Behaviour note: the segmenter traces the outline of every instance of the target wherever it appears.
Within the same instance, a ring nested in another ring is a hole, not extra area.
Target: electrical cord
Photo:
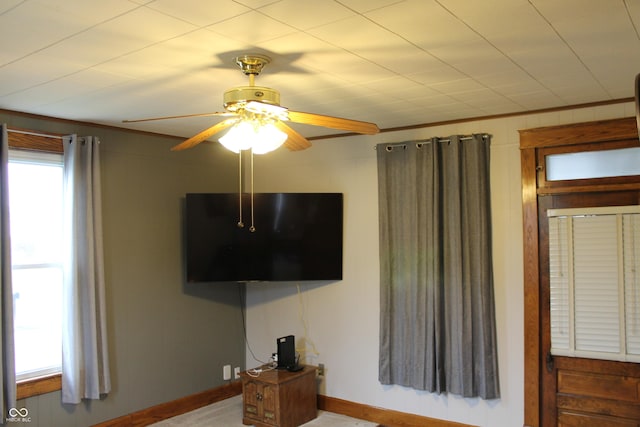
[[[271,360],[269,363],[257,368],[250,369],[246,371],[247,375],[252,376],[250,377],[256,378],[260,376],[263,372],[271,371],[277,369],[277,362]]]
[[[242,320],[244,339],[247,347],[251,355],[255,361],[263,365],[268,365],[268,362],[260,361],[255,355],[249,343],[247,336],[246,324],[245,313],[245,308],[246,306],[242,291],[244,287],[238,286],[239,290],[239,294],[241,303],[241,308]],[[245,284],[244,289],[247,289]]]
[[[242,321],[244,340],[249,351],[253,359],[262,365],[258,368],[249,369],[245,372],[252,377],[258,377],[263,372],[277,369],[278,365],[276,361],[271,356],[268,363],[257,358],[254,353],[248,340],[247,334],[245,313],[246,301],[243,292],[243,287],[239,286],[239,297],[241,304],[241,311]],[[303,326],[305,347],[296,348],[296,364],[298,364],[300,359],[300,352],[306,352],[308,345],[310,345],[313,356],[318,357],[320,353],[318,352],[314,343],[308,337],[308,325],[304,313],[304,303],[301,291],[300,285],[296,284],[299,303],[298,311],[299,319]],[[246,283],[244,288],[246,291]]]
[[[306,319],[304,315],[304,304],[300,286],[298,283],[296,284],[299,303],[298,310],[299,319],[303,326],[304,334],[304,347],[296,348],[296,352],[304,352],[306,358],[307,343],[309,343],[311,347],[311,351],[314,357],[318,357],[320,353],[318,351],[313,341],[308,338],[308,325]],[[299,359],[299,353],[298,356]]]

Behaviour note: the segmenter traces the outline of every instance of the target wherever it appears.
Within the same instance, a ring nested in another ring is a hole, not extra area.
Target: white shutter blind
[[[640,361],[640,319],[638,304],[640,300],[640,287],[637,274],[640,236],[640,206],[629,207],[553,210],[549,211],[550,298],[552,354],[559,355],[616,360],[629,360]]]
[[[573,217],[574,253],[575,333],[576,339],[575,348],[579,351],[590,351],[616,353],[620,351],[617,244],[616,218],[614,215]]]

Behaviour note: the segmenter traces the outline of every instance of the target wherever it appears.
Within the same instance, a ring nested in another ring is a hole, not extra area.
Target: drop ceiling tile
[[[521,105],[528,111],[553,107],[557,107],[566,105],[557,95],[547,90],[536,91],[536,92],[516,94],[511,96],[510,98],[519,105]]]
[[[126,82],[85,93],[80,97],[65,99],[50,105],[49,107],[72,114],[74,120],[86,120],[98,122],[111,122],[125,127],[121,120],[207,112],[219,111],[219,100],[211,100],[210,105],[205,105],[206,97],[196,93],[174,90],[180,86],[176,84],[166,87],[159,87],[151,85],[140,86],[133,82]],[[197,122],[191,119],[183,119],[179,120],[167,120],[162,123],[148,123],[132,127],[140,129],[156,131],[156,125],[161,125],[165,130],[175,126],[191,126]],[[164,99],[166,102],[153,102],[158,99]]]
[[[3,102],[8,102],[20,110],[20,106],[28,106],[41,107],[68,99],[77,99],[100,88],[107,88],[123,82],[123,78],[112,74],[89,69],[83,72],[77,73],[40,85],[1,98]]]
[[[97,67],[105,71],[128,76],[134,78],[141,78],[158,74],[167,73],[189,76],[201,72],[209,72],[213,76],[215,70],[220,68],[233,70],[237,69],[232,61],[228,63],[222,63],[220,58],[215,56],[215,46],[224,45],[229,48],[240,49],[244,44],[233,41],[225,37],[204,29],[182,35],[121,56],[109,61],[101,63]],[[242,76],[238,70],[238,78]]]
[[[333,48],[323,52],[317,52],[312,55],[301,57],[300,64],[321,73],[327,73],[347,81],[357,83],[357,82],[364,83],[394,76],[393,72],[370,61],[360,56],[341,49]]]
[[[315,99],[340,96],[345,87],[349,88],[357,85],[329,73],[320,73],[311,75],[299,75],[295,80],[291,80],[292,84],[289,84],[290,79],[279,80],[279,83],[270,86],[275,87],[281,92],[281,97],[287,97],[287,99]]]
[[[7,11],[14,8],[14,7],[23,2],[22,0],[7,0],[0,3],[0,14],[2,14]]]
[[[418,91],[412,96],[406,97],[404,101],[409,105],[411,105],[415,108],[420,108],[424,106],[428,106],[434,108],[442,108],[446,106],[459,104],[459,101],[458,101],[449,95],[430,90],[431,91]]]
[[[492,40],[495,35],[507,35],[516,40],[527,40],[531,35],[535,35],[541,32],[545,33],[550,30],[550,26],[530,2],[526,0],[493,0],[478,2],[461,2],[457,0],[440,0],[441,4],[451,13],[487,40]]]
[[[538,6],[554,28],[571,47],[575,51],[586,58],[590,56],[599,56],[609,48],[614,48],[631,42],[638,41],[638,30],[634,27],[624,2],[606,2],[590,0],[569,0],[560,2],[539,1]],[[600,18],[606,15],[606,20]]]
[[[149,8],[159,11],[175,18],[180,19],[200,27],[214,24],[247,12],[251,10],[250,8],[231,0],[217,0],[213,2],[197,0],[157,0],[148,4]]]
[[[232,39],[243,42],[250,46],[254,46],[279,37],[296,32],[295,28],[277,21],[256,11],[252,11],[207,27],[211,30]]]
[[[624,3],[628,11],[629,17],[633,25],[636,29],[640,29],[640,2],[634,1],[629,2]]]
[[[582,81],[577,80],[552,86],[551,90],[567,104],[580,104],[609,98],[609,96],[603,88],[599,84],[595,84],[591,81],[587,80]]]
[[[356,54],[390,71],[401,75],[412,72],[431,69],[440,67],[442,62],[439,58],[411,44],[398,39],[398,43],[394,45],[380,46],[380,49],[372,48],[362,51],[355,51]]]
[[[484,40],[480,39],[469,41],[445,47],[433,49],[430,51],[435,57],[451,66],[461,73],[474,78],[506,71],[516,72],[520,69],[511,59],[492,45]]]
[[[514,52],[510,52],[510,58],[519,66],[523,69],[527,70],[527,73],[538,80],[551,80],[561,78],[570,78],[574,75],[587,73],[588,71],[578,57],[564,44],[552,44],[539,48],[535,48],[530,50]],[[564,71],[562,73],[558,72],[560,70]]]
[[[428,69],[412,71],[406,73],[407,77],[414,81],[430,86],[447,82],[460,80],[469,77],[458,70],[443,62],[440,62],[433,67]]]
[[[571,27],[575,26],[578,28],[586,24],[590,23],[592,29],[598,26],[607,25],[612,21],[599,19],[604,16],[608,17],[612,14],[616,14],[625,9],[625,1],[618,1],[584,0],[564,0],[560,2],[552,0],[531,0],[532,5],[554,26],[567,26]],[[616,17],[616,21],[620,18]]]
[[[302,32],[295,32],[270,40],[268,44],[269,50],[273,55],[273,61],[266,70],[267,76],[273,69],[276,72],[284,72],[296,74],[304,74],[312,72],[312,70],[307,70],[307,66],[313,68],[313,64],[317,64],[322,62],[319,58],[341,50],[332,45],[309,34]]]
[[[359,96],[354,98],[335,100],[331,100],[320,105],[315,106],[310,112],[358,120],[371,121],[370,115],[364,107],[368,105],[376,105],[375,98],[364,96]]]
[[[431,88],[441,93],[445,93],[457,99],[459,94],[470,92],[474,92],[486,89],[486,88],[476,81],[471,78],[462,78],[464,79],[450,81],[436,84],[430,85]]]
[[[341,20],[354,16],[355,12],[334,1],[317,1],[283,0],[264,7],[260,8],[260,12],[280,22],[285,22],[294,27],[299,29],[304,30]]]
[[[21,60],[0,67],[0,96],[4,96],[17,93],[21,91],[32,87],[36,87],[46,83],[78,71],[74,62],[70,60],[55,60],[48,65],[47,73],[43,74],[40,69],[43,65],[49,63],[44,54],[37,54],[28,56]]]
[[[330,115],[336,115],[344,117],[351,116],[361,116],[368,111],[361,106],[368,105],[376,105],[380,103],[375,100],[380,99],[377,93],[363,92],[356,86],[350,85],[343,85],[323,96],[309,96],[306,94],[288,100],[286,105],[291,109]],[[357,105],[359,111],[352,112]]]
[[[624,98],[634,96],[634,85],[635,77],[640,71],[640,58],[633,58],[627,57],[626,61],[608,61],[596,62],[592,61],[587,63],[589,69],[601,85],[610,95],[612,99]]]
[[[195,26],[146,8],[139,8],[129,13],[100,25],[96,26],[89,30],[75,35],[43,51],[53,62],[59,58],[69,58],[76,63],[78,69],[90,67],[127,54],[154,44],[176,37],[194,30]]]
[[[123,0],[115,0],[107,6],[102,1],[88,7],[89,3],[84,1],[71,0],[66,2],[51,4],[36,1],[24,2],[0,15],[0,64],[4,64],[41,50],[115,16],[135,8],[135,5]]]
[[[237,2],[253,9],[255,9],[266,6],[273,3],[277,2],[279,0],[234,0],[237,1]]]
[[[349,18],[308,29],[308,33],[335,46],[338,46],[349,51],[365,51],[373,49],[378,46],[384,46],[393,45],[397,37],[390,32],[361,16],[357,15]]]
[[[398,36],[362,17],[356,16],[343,20],[314,28],[307,31],[312,35],[332,45],[342,48],[356,57],[377,65],[377,70],[369,71],[370,65],[360,73],[360,78],[364,77],[364,81],[386,77],[380,74],[382,70],[386,70],[386,74],[401,73],[412,67],[421,68],[433,63],[437,62],[432,56]],[[336,65],[343,69],[337,62],[331,61]]]
[[[424,93],[424,92],[436,94],[436,92],[424,85],[403,76],[394,76],[389,78],[368,82],[362,85],[371,91],[393,99],[397,99],[401,100],[406,98],[415,96],[418,93]]]
[[[464,23],[433,0],[407,0],[367,13],[367,17],[371,19],[381,26],[414,44],[428,51],[435,48],[477,39],[479,36]]]
[[[497,103],[504,104],[510,102],[503,96],[488,88],[481,87],[481,88],[459,92],[452,95],[457,100],[466,104],[478,107],[488,104]]]
[[[402,0],[340,0],[341,3],[354,10],[360,13],[366,13],[370,11],[383,8],[400,2]]]
[[[484,74],[480,76],[476,76],[476,80],[487,86],[503,93],[507,93],[514,91],[528,92],[541,89],[540,83],[533,78],[520,68],[509,68],[502,70],[498,70],[492,73]]]

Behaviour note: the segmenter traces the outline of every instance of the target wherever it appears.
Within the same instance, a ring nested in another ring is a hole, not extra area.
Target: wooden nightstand
[[[301,371],[291,372],[284,370],[265,370],[258,375],[245,372],[240,373],[243,389],[243,424],[259,427],[296,427],[317,417],[317,397],[316,366],[305,365]]]

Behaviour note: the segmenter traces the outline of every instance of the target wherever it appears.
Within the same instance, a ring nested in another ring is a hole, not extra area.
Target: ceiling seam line
[[[573,48],[568,42],[545,16],[541,13],[539,9],[534,5],[532,0],[527,1],[540,17],[540,18],[546,22],[548,26],[552,29],[557,36],[565,45],[571,52],[574,56],[576,60],[580,63],[593,79],[596,83],[603,91],[611,97],[611,95],[609,92],[602,84],[593,72],[581,58]]]
[[[0,65],[0,69],[20,61],[33,55],[39,53],[48,49],[62,42],[70,39],[80,34],[90,31],[103,24],[111,21],[127,14],[134,10],[136,10],[145,7],[144,5],[138,5],[138,6],[128,10],[110,18],[95,24],[82,30],[64,37],[56,41],[36,50],[29,53],[19,58],[14,59],[4,64]]]

